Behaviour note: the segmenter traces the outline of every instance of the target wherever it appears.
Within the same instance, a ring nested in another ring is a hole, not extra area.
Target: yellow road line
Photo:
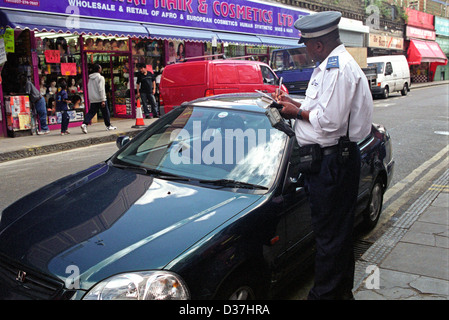
[[[406,177],[387,190],[384,196],[384,203],[393,197],[398,193],[407,187],[407,192],[405,192],[398,198],[386,207],[383,211],[380,218],[377,229],[378,227],[387,223],[396,212],[413,197],[418,191],[423,189],[426,183],[435,180],[435,175],[445,168],[448,168],[449,160],[448,155],[449,149],[449,145],[448,145],[430,159],[425,162],[413,171]],[[413,183],[414,180],[422,174],[425,170],[430,170],[417,181]],[[443,161],[435,166],[435,164],[443,158],[444,157]]]

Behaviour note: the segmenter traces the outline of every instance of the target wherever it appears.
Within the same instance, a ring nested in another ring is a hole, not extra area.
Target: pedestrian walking
[[[142,63],[138,65],[139,73],[137,79],[137,98],[141,98],[143,108],[146,118],[159,118],[159,108],[156,101],[155,97],[156,91],[156,84],[154,76],[151,72],[148,71],[145,64]],[[150,115],[150,111],[148,107],[148,102],[151,106],[151,111],[152,115]]]
[[[108,107],[106,95],[105,84],[105,79],[101,74],[102,68],[100,64],[95,64],[92,68],[92,72],[89,76],[88,85],[88,94],[90,105],[89,110],[81,126],[81,129],[83,133],[87,134],[87,127],[93,117],[101,110],[102,116],[107,130],[114,130],[117,128],[111,125],[110,120],[110,113]]]
[[[67,90],[67,84],[64,80],[60,82],[60,89],[61,89],[56,95],[56,111],[60,112],[61,114],[61,135],[64,135],[69,134],[68,127],[69,123],[69,119],[68,110],[69,110],[68,103],[69,102]]]
[[[20,93],[29,95],[30,102],[31,102],[39,118],[40,126],[40,130],[36,132],[39,135],[51,133],[50,132],[47,122],[47,116],[46,103],[45,99],[25,74],[20,74],[19,79]]]
[[[306,16],[296,21],[294,25],[301,33],[300,43],[304,43],[310,56],[320,64],[315,68],[310,80],[305,99],[301,105],[286,94],[278,92],[273,96],[284,106],[280,114],[287,119],[296,119],[294,128],[302,159],[300,166],[305,178],[305,184],[310,204],[313,229],[316,239],[315,277],[314,285],[308,294],[308,299],[353,299],[352,293],[355,264],[353,252],[353,240],[354,212],[357,200],[361,161],[360,152],[357,142],[371,133],[373,102],[367,79],[357,63],[348,52],[340,40],[338,25],[342,13],[329,11]],[[306,160],[312,158],[311,162]]]

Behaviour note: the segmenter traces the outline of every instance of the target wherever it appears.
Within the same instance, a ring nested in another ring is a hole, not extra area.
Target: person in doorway
[[[60,89],[61,89],[56,95],[56,110],[61,113],[61,135],[65,135],[69,134],[68,127],[69,123],[68,106],[69,99],[68,98],[67,88],[67,84],[64,80],[60,82]]]
[[[301,33],[300,43],[304,43],[310,56],[320,63],[311,76],[305,99],[302,104],[294,100],[285,93],[276,92],[273,96],[284,106],[280,114],[287,119],[296,119],[294,129],[301,152],[312,148],[321,155],[317,158],[317,166],[310,170],[304,170],[305,184],[308,194],[311,212],[313,230],[316,238],[315,282],[307,298],[312,300],[329,299],[353,299],[352,292],[355,266],[353,250],[353,242],[354,212],[357,200],[361,161],[360,151],[357,142],[369,134],[372,124],[373,101],[367,79],[357,63],[345,48],[340,39],[338,26],[342,13],[329,11],[306,16],[296,21],[294,25]],[[340,146],[344,144],[348,154]]]
[[[38,135],[48,134],[50,131],[47,122],[47,114],[46,103],[45,98],[41,95],[39,90],[32,84],[28,77],[24,74],[20,74],[19,79],[20,93],[29,95],[30,101],[34,107],[39,119],[40,125],[40,131],[37,132]]]
[[[117,128],[111,125],[110,120],[110,114],[107,103],[105,85],[105,79],[101,74],[102,68],[100,64],[95,64],[92,68],[92,72],[89,76],[88,85],[88,94],[90,105],[90,107],[81,126],[81,129],[83,133],[87,134],[87,127],[93,117],[101,110],[105,126],[107,130],[114,130]]]
[[[141,63],[138,67],[139,71],[140,71],[138,75],[137,82],[137,98],[141,98],[143,108],[146,118],[159,118],[159,109],[155,97],[156,89],[156,85],[154,77],[152,73],[148,71],[145,64]],[[150,115],[150,111],[148,107],[148,101],[151,106],[151,111],[152,115]]]

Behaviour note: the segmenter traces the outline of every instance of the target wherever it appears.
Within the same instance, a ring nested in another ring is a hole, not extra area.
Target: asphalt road
[[[447,167],[447,157],[449,133],[449,102],[449,85],[443,85],[432,87],[413,89],[405,98],[399,94],[393,94],[387,99],[375,99],[374,107],[373,122],[383,124],[387,129],[392,137],[395,162],[395,169],[392,183],[384,198],[384,208],[379,224],[372,233],[361,236],[364,240],[374,242],[381,233],[384,227],[393,220],[395,215],[415,201],[419,196]],[[98,162],[106,159],[117,150],[114,142],[77,149],[53,154],[0,163],[0,211],[23,195],[66,175],[76,172]],[[282,292],[278,299],[296,299],[305,297],[312,280],[312,270],[294,281],[287,291]]]

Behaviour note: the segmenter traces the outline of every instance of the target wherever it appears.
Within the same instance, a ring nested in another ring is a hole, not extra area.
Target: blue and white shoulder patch
[[[339,57],[337,56],[333,56],[328,58],[326,69],[335,68],[339,68]]]

